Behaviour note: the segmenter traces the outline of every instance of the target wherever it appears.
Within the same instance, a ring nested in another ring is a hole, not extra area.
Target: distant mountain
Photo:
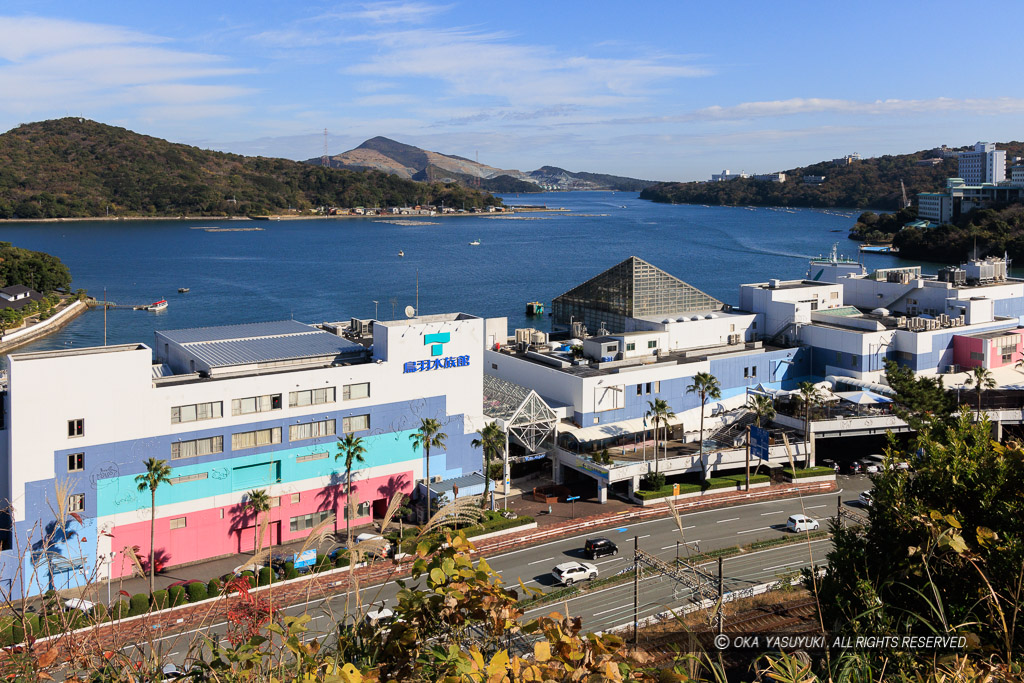
[[[659,183],[643,190],[640,197],[658,202],[718,205],[740,205],[818,207],[861,207],[895,211],[900,208],[902,200],[900,181],[904,183],[908,197],[915,202],[917,192],[938,191],[944,187],[946,179],[957,175],[957,161],[955,157],[941,159],[935,150],[925,150],[910,154],[882,156],[853,161],[847,164],[826,161],[786,170],[786,181],[781,183],[751,179],[735,179],[722,182],[689,182]],[[1021,143],[997,143],[998,149],[1007,149],[1007,158],[1022,154]],[[825,180],[819,184],[805,184],[804,176],[824,176]],[[917,164],[935,158],[935,163]]]
[[[22,125],[0,135],[0,218],[102,217],[107,216],[246,215],[308,210],[319,207],[375,207],[439,204],[480,207],[501,202],[490,195],[456,184],[424,183],[373,170],[334,170],[283,159],[244,156],[198,149],[80,118],[66,118]]]
[[[455,182],[468,187],[494,192],[538,192],[546,190],[613,190],[636,191],[652,185],[652,181],[601,174],[573,172],[550,166],[526,173],[516,170],[501,169],[457,156],[428,151],[383,137],[374,137],[353,149],[329,158],[330,167],[344,169],[370,169],[392,174],[406,179],[432,182]],[[312,165],[321,165],[322,160],[318,158],[306,161]]]

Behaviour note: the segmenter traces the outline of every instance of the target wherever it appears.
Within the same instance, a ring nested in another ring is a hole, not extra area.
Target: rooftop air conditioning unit
[[[439,483],[443,480],[441,475],[437,475],[432,478],[432,483]]]

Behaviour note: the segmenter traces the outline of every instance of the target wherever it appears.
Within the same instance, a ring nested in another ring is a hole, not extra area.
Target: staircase
[[[706,450],[720,450],[736,448],[745,444],[747,428],[754,425],[757,419],[757,415],[744,407],[741,412],[733,422],[714,433],[705,440]]]

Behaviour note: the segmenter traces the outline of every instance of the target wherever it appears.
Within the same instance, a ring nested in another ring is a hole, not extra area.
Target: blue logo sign
[[[314,548],[306,551],[300,554],[293,554],[293,563],[295,568],[298,569],[315,566],[317,558],[317,550]]]
[[[754,426],[750,426],[750,453],[752,457],[758,458],[764,460],[769,460],[769,434],[768,430]]]
[[[450,332],[428,334],[424,335],[424,345],[430,345],[432,359],[405,362],[403,368],[403,374],[459,367],[466,367],[470,365],[470,357],[466,355],[442,357],[443,353],[443,345],[450,342]]]

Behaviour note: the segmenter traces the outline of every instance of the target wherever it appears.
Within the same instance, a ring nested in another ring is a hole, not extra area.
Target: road
[[[819,520],[826,529],[828,517],[835,516],[838,498],[852,509],[859,509],[858,494],[872,486],[865,476],[839,476],[840,492],[692,512],[681,516],[683,531],[682,538],[673,517],[654,519],[553,541],[487,557],[488,562],[512,589],[521,581],[526,587],[546,592],[556,588],[550,571],[557,564],[571,560],[586,561],[582,551],[585,539],[598,536],[610,537],[619,547],[619,555],[594,561],[602,577],[631,568],[634,535],[641,549],[669,563],[698,550],[707,551],[788,535],[784,525],[791,514],[802,513]],[[768,582],[807,566],[823,563],[832,542],[827,538],[805,543],[787,545],[725,559],[724,574],[727,591]],[[526,618],[557,611],[583,617],[584,629],[594,632],[633,623],[633,581],[629,581],[528,610]],[[282,611],[287,615],[310,614],[308,639],[333,633],[335,624],[344,617],[346,600],[354,604],[356,591],[289,606]],[[641,583],[640,618],[690,603],[690,593],[670,578],[645,572]],[[156,650],[179,666],[189,658],[189,648],[199,634],[211,637],[224,634],[226,624],[221,621],[200,630],[155,637],[150,642],[128,645],[125,651]],[[362,604],[392,605],[399,588],[394,582],[360,588]],[[704,570],[717,575],[717,561],[702,566]]]

